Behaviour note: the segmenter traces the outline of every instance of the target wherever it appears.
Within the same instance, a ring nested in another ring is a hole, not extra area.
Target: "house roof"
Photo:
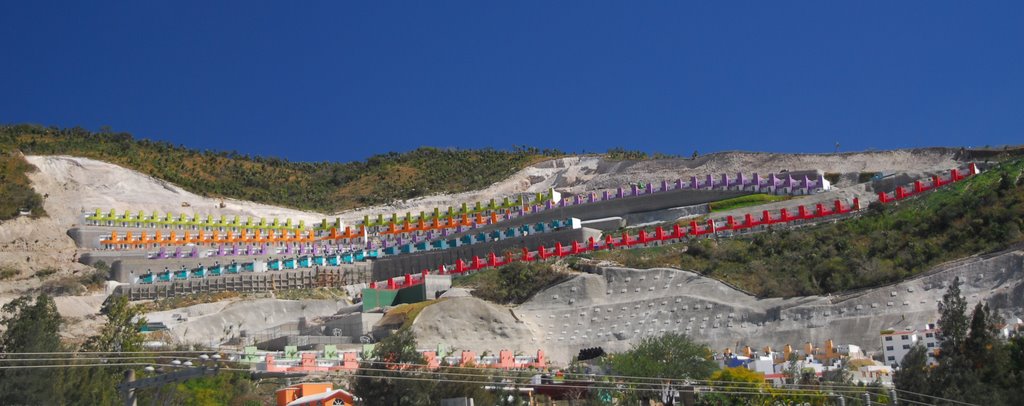
[[[287,406],[297,406],[311,404],[321,401],[341,398],[344,399],[351,400],[353,395],[341,389],[331,391],[327,391],[322,393],[301,397],[287,404]]]

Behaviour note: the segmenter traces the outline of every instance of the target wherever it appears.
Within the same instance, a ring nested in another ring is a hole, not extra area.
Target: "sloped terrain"
[[[74,262],[81,253],[66,234],[69,228],[81,222],[83,213],[97,208],[151,212],[247,216],[303,220],[309,225],[325,217],[341,217],[346,224],[353,224],[367,215],[424,211],[525,193],[532,194],[552,188],[569,193],[604,190],[639,182],[650,183],[723,173],[766,173],[802,170],[816,170],[840,175],[837,191],[829,192],[840,196],[871,193],[862,186],[852,186],[861,172],[907,173],[922,174],[946,170],[959,164],[957,151],[943,148],[869,152],[842,154],[778,154],[735,152],[713,154],[694,159],[667,159],[636,161],[617,161],[595,156],[577,156],[554,159],[538,163],[484,189],[465,193],[431,196],[332,214],[307,212],[236,200],[201,197],[168,182],[115,165],[87,158],[64,156],[26,156],[27,161],[39,169],[28,175],[36,192],[44,196],[43,206],[49,217],[34,219],[23,217],[0,223],[0,266],[21,270],[20,275],[0,282],[0,302],[40,286],[42,279],[30,276],[39,269],[56,268],[59,276],[88,271],[88,267]]]
[[[413,325],[420,344],[426,346],[446,343],[449,347],[479,351],[507,349],[527,353],[542,349],[553,357],[554,362],[565,363],[582,348],[601,346],[607,351],[625,351],[642,337],[672,331],[687,334],[719,351],[743,346],[780,348],[786,344],[796,347],[806,342],[822,345],[826,339],[860,345],[867,351],[880,350],[879,331],[892,328],[920,328],[937,320],[937,305],[950,282],[957,276],[963,281],[962,291],[971,306],[980,301],[986,301],[1009,321],[1024,314],[1024,251],[1015,249],[983,257],[975,257],[942,265],[921,276],[888,286],[837,296],[817,296],[759,299],[734,289],[718,281],[686,271],[671,269],[640,270],[614,267],[600,268],[597,274],[583,274],[546,290],[520,306],[508,308],[464,298],[450,299],[443,308],[427,307]]]

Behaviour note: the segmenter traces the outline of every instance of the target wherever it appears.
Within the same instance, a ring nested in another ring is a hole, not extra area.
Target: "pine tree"
[[[893,383],[898,390],[911,392],[900,395],[908,400],[926,403],[930,400],[926,397],[915,394],[929,394],[933,392],[929,383],[929,375],[930,369],[927,363],[927,349],[921,345],[916,345],[905,355],[900,363],[900,368],[893,377]]]
[[[966,300],[961,295],[960,280],[957,276],[948,288],[939,305],[940,318],[937,325],[941,331],[940,348],[940,357],[948,357],[961,354],[968,329],[968,322],[966,314]]]
[[[58,352],[63,350],[58,333],[62,321],[54,302],[49,296],[42,294],[36,298],[34,304],[30,296],[22,296],[2,306],[3,317],[0,322],[4,329],[0,337],[0,351],[6,359],[13,353],[39,353]],[[55,390],[63,380],[64,370],[55,368],[0,369],[0,404],[62,404],[61,390]],[[4,365],[39,365],[39,362],[17,362]]]

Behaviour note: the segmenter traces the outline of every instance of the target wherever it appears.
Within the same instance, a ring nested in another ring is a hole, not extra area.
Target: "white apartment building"
[[[927,324],[925,328],[920,330],[908,329],[896,331],[887,331],[882,333],[880,338],[882,346],[884,359],[884,363],[896,369],[913,346],[918,344],[924,346],[928,351],[928,365],[935,365],[937,362],[935,356],[939,346],[938,335],[939,337],[939,331],[934,324]]]

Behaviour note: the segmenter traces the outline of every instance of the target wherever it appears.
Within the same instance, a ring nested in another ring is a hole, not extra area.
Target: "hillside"
[[[685,333],[714,349],[794,345],[809,342],[817,344],[829,339],[860,345],[866,351],[880,351],[879,330],[934,323],[937,317],[936,304],[954,277],[964,280],[963,293],[970,305],[985,301],[1004,318],[1019,317],[1024,306],[1024,273],[1021,250],[1010,250],[937,266],[927,273],[892,284],[844,295],[818,295],[783,298],[758,298],[737,290],[721,281],[684,270],[662,268],[638,269],[604,266],[541,291],[523,304],[510,307],[498,305],[475,298],[458,297],[425,308],[412,325],[421,346],[430,347],[442,343],[448,347],[477,351],[507,349],[528,354],[540,348],[556,362],[565,363],[582,348],[601,347],[610,352],[626,350],[643,338],[667,332]]]
[[[408,152],[377,155],[359,162],[294,162],[273,157],[248,156],[232,151],[201,151],[168,143],[135,138],[129,133],[92,132],[79,128],[58,128],[24,125],[0,125],[0,151],[5,155],[17,151],[27,155],[64,155],[90,158],[122,166],[171,183],[200,196],[241,200],[331,214],[342,211],[436,195],[475,191],[509,178],[518,171],[550,159],[565,156],[561,151],[522,147],[512,151],[443,149],[423,147]],[[571,192],[582,192],[582,187],[612,188],[622,185],[626,175],[633,180],[649,181],[724,172],[765,172],[811,168],[831,173],[832,179],[847,183],[855,181],[860,173],[889,170],[902,171],[923,171],[948,166],[953,160],[997,158],[1006,151],[973,150],[967,151],[946,148],[830,154],[776,154],[733,152],[719,153],[686,159],[614,148],[602,157],[592,156],[576,157],[539,168],[556,175],[545,178],[543,173],[527,178],[527,186],[540,183],[565,188]]]
[[[0,221],[18,216],[21,212],[25,211],[34,218],[39,217],[45,214],[42,205],[43,197],[36,193],[32,188],[27,174],[37,170],[25,160],[23,155],[16,153],[0,153],[0,196],[4,196],[0,201]]]
[[[941,262],[999,250],[1024,241],[1024,160],[1016,159],[997,166],[972,179],[893,206],[872,205],[868,213],[859,218],[813,227],[772,231],[741,238],[691,241],[687,246],[672,246],[601,252],[593,255],[594,259],[611,260],[634,268],[670,267],[696,271],[703,275],[725,281],[760,297],[788,297],[825,294],[893,283],[918,274]]]
[[[557,151],[541,151],[534,148],[525,148],[510,152],[487,149],[477,150],[458,150],[424,147],[408,152],[377,155],[360,162],[294,162],[272,157],[253,157],[225,151],[200,151],[167,143],[135,138],[128,133],[92,132],[79,128],[62,129],[28,125],[0,125],[0,151],[18,150],[27,155],[69,155],[96,159],[123,166],[175,184],[202,196],[224,197],[323,212],[331,212],[439,193],[459,192],[483,188],[510,175],[528,165],[562,154]]]

